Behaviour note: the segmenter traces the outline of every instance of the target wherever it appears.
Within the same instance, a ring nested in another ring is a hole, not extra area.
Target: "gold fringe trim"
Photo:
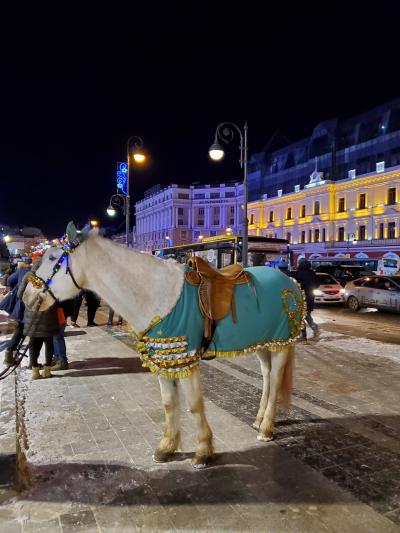
[[[244,355],[248,355],[249,352],[253,352],[257,349],[267,348],[272,351],[279,351],[283,348],[292,344],[295,342],[300,334],[301,330],[298,330],[298,333],[294,336],[288,339],[281,339],[270,341],[259,342],[255,344],[247,346],[241,350],[233,351],[213,351],[207,350],[207,354],[222,358],[226,358],[239,356]]]
[[[138,341],[141,341],[146,333],[155,326],[163,320],[160,316],[155,316],[151,321],[148,327],[144,330],[140,332],[136,332],[133,328],[131,324],[128,324],[127,328],[129,333]]]

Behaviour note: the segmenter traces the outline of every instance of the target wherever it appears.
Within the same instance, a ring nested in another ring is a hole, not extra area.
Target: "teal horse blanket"
[[[276,269],[264,267],[254,267],[246,269],[251,275],[252,283],[234,286],[234,299],[236,310],[236,322],[230,313],[217,323],[214,335],[206,354],[227,357],[242,355],[260,348],[266,348],[276,351],[294,342],[301,332],[304,315],[304,295],[296,281]],[[166,316],[155,321],[140,339],[138,345],[143,365],[157,374],[165,377],[178,378],[189,375],[199,363],[204,329],[204,319],[199,306],[198,287],[185,281],[181,295],[172,311]]]

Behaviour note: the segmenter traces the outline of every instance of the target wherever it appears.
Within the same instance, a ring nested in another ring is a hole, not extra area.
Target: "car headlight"
[[[345,294],[346,292],[347,291],[343,288],[340,289],[340,294]]]
[[[313,292],[314,296],[322,296],[323,294],[323,292],[319,289],[314,289]]]

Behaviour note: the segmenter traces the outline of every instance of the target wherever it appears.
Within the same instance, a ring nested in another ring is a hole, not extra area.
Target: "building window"
[[[286,219],[290,220],[291,218],[292,220],[292,208],[290,207],[287,208]]]
[[[320,240],[320,231],[319,229],[315,229],[314,232],[314,242],[319,242]]]
[[[312,231],[310,228],[308,238],[308,242],[311,243],[312,241]]]
[[[363,225],[359,227],[359,240],[362,241],[366,240],[366,227],[367,226]]]
[[[381,161],[376,163],[376,171],[377,173],[384,172],[385,168],[385,161]]]
[[[322,231],[322,242],[325,242],[326,240],[326,228],[323,228]]]
[[[273,211],[269,211],[269,222],[273,222],[274,220],[274,215]]]
[[[343,197],[338,199],[338,212],[345,212],[345,198]]]
[[[220,194],[219,192],[215,192],[210,194],[210,198],[213,199],[220,198]]]
[[[344,242],[344,227],[339,227],[338,230],[338,241],[340,242]]]
[[[250,214],[250,220],[249,224],[252,225],[254,224],[254,214]]]
[[[226,191],[225,193],[225,197],[227,198],[231,198],[235,197],[235,192],[233,191]]]
[[[351,179],[355,179],[356,177],[356,169],[352,169],[348,171],[348,178]]]
[[[187,193],[178,193],[178,199],[189,199],[189,194]]]
[[[229,213],[229,223],[231,226],[234,225],[235,221],[234,220],[235,209],[234,206],[230,206]]]
[[[359,196],[358,207],[358,209],[365,209],[366,207],[366,195],[365,193],[361,193]]]
[[[301,232],[300,243],[303,244],[305,243],[305,230],[302,230]]]
[[[178,216],[182,216],[183,214],[183,208],[178,208]]]
[[[306,216],[306,207],[305,205],[301,205],[300,213],[300,217],[303,218]]]
[[[199,215],[203,215],[204,217],[204,208],[199,208],[198,213]]]
[[[394,187],[388,189],[388,205],[392,205],[396,203],[396,188]]]
[[[194,199],[205,199],[205,194],[203,193],[195,193],[194,195]]]
[[[318,201],[314,202],[314,213],[315,215],[319,215],[320,213],[320,203],[321,202]]]
[[[287,232],[286,237],[287,241],[290,242],[291,242],[291,232]]]
[[[395,237],[395,222],[389,222],[388,225],[388,238],[390,239],[394,239]]]
[[[378,238],[380,239],[384,239],[384,223],[380,223],[379,225],[379,229]]]

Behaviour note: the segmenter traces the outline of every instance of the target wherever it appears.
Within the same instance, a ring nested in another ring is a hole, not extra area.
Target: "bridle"
[[[57,274],[66,259],[66,275],[70,275],[73,283],[78,290],[82,290],[82,288],[78,285],[70,267],[69,258],[70,254],[74,252],[78,244],[73,245],[75,244],[70,244],[66,250],[64,247],[64,251],[56,263],[50,276],[45,280],[39,276],[35,273],[32,273],[29,280],[36,289],[42,289],[42,295],[48,292],[55,301],[55,303],[59,301],[52,291],[50,286],[55,275]]]

